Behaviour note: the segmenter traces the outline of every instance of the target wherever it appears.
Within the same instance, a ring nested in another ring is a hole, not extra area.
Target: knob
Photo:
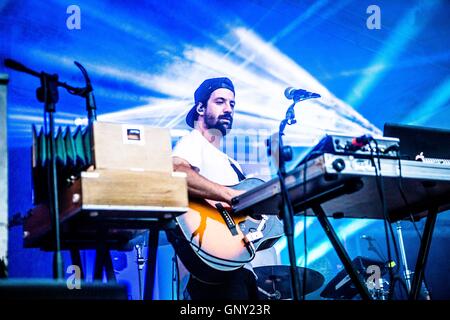
[[[339,158],[335,160],[334,160],[332,164],[332,166],[337,172],[341,172],[345,167],[345,163],[343,159]]]

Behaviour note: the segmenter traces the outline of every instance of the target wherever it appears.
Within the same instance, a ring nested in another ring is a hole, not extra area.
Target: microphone
[[[24,65],[12,59],[7,58],[7,59],[4,60],[4,64],[5,66],[14,70],[21,71],[23,71],[27,69]]]
[[[317,93],[307,91],[303,89],[296,89],[292,87],[289,87],[285,89],[284,94],[287,99],[292,99],[296,101],[306,100],[308,99],[321,97],[321,95]]]
[[[368,235],[362,235],[360,238],[364,240],[371,241],[375,240],[370,236]]]
[[[28,68],[22,64],[15,60],[7,58],[7,59],[4,60],[4,64],[6,67],[17,71],[26,73],[39,77],[40,75],[39,73],[35,71]]]

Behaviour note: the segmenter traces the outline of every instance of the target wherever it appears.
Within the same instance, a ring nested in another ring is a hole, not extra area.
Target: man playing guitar
[[[231,199],[246,191],[238,190],[226,186],[236,185],[245,178],[239,165],[235,160],[230,158],[219,149],[222,139],[232,128],[235,103],[235,93],[234,86],[231,80],[227,78],[212,78],[204,81],[194,93],[195,104],[186,116],[186,123],[194,129],[187,135],[181,138],[173,150],[173,165],[175,171],[186,173],[190,199],[195,198],[222,203],[226,207],[231,205]],[[187,287],[188,298],[195,300],[202,299],[217,299],[222,300],[229,299],[240,300],[257,299],[257,292],[256,279],[250,262],[255,256],[255,251],[249,260],[242,260],[242,267],[232,267],[240,264],[233,264],[234,260],[224,259],[224,265],[228,265],[230,270],[226,271],[222,279],[213,283],[203,280],[196,276],[191,267],[191,272]],[[197,231],[186,236],[188,240],[200,236],[196,247],[200,253],[202,244],[202,237]],[[204,261],[211,261],[210,265],[215,265],[219,268],[222,264],[210,254],[204,254]],[[221,219],[219,213],[215,213],[219,218],[209,216],[209,221]],[[189,225],[190,219],[188,214],[184,223]],[[225,240],[223,246],[226,247],[230,244]],[[243,253],[249,254],[243,245]],[[238,235],[242,235],[240,229]],[[238,234],[234,233],[234,239]],[[196,275],[203,275],[201,272]],[[181,257],[184,264],[185,260]]]

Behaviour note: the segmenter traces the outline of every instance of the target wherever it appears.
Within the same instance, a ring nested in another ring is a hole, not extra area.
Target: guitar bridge
[[[249,232],[246,236],[247,239],[251,242],[257,241],[258,240],[262,238],[263,238],[263,233],[260,231],[255,231],[253,232]]]
[[[221,203],[216,203],[215,205],[218,211],[224,220],[228,228],[233,236],[239,235],[236,228],[236,225],[233,219],[229,213],[223,206]]]
[[[261,215],[261,221],[258,226],[256,230],[256,231],[249,232],[246,236],[249,241],[254,242],[264,237],[262,230],[263,230],[268,219],[269,218],[265,215]]]

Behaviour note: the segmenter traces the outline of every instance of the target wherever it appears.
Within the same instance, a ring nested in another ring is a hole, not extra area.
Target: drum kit
[[[254,271],[257,276],[257,283],[259,294],[259,298],[263,300],[291,300],[293,297],[291,282],[290,266],[281,265],[273,265],[269,266],[254,267]],[[306,276],[307,281],[304,290],[301,286],[301,291],[306,295],[319,289],[323,284],[325,280],[324,276],[317,271],[306,268],[297,267],[297,271],[301,280]]]
[[[266,266],[255,267],[254,271],[257,276],[257,283],[259,294],[259,298],[263,300],[293,300],[291,280],[290,267],[286,265],[270,265]],[[366,258],[358,256],[352,262],[355,267],[360,273],[366,275],[366,284],[368,284],[374,274],[379,275],[379,279],[373,279],[378,281],[376,285],[368,286],[371,297],[375,300],[387,300],[389,291],[389,283],[382,277],[387,274],[387,267],[384,267],[381,261]],[[320,294],[321,299],[344,300],[358,298],[358,292],[345,270],[341,270],[335,277],[330,280]],[[309,268],[296,267],[301,283],[306,278],[306,283],[304,288],[301,286],[300,292],[305,296],[318,290],[325,284],[325,277],[319,272]],[[367,270],[375,266],[380,266],[379,272],[367,273]]]

